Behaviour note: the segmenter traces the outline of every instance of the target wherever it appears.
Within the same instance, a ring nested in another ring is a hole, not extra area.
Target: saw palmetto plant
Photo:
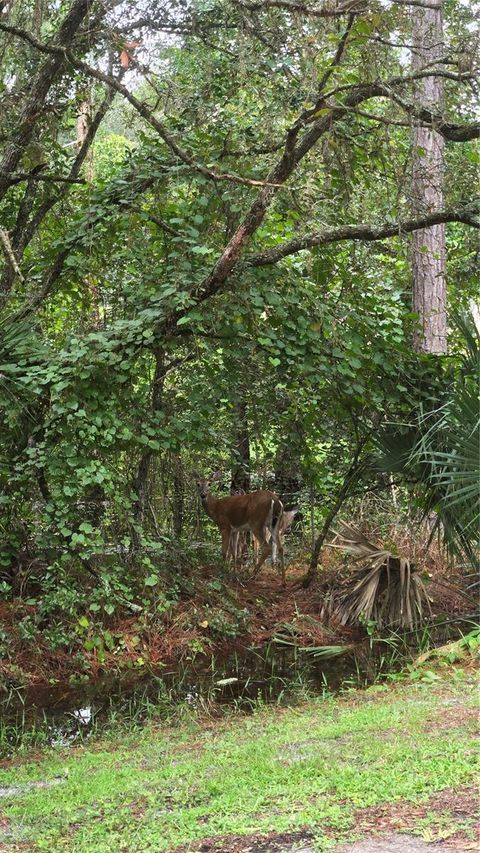
[[[342,624],[375,622],[378,628],[387,627],[414,628],[421,623],[425,610],[428,606],[428,597],[418,570],[409,559],[394,554],[380,546],[373,544],[354,526],[342,521],[336,531],[336,541],[329,546],[339,549],[352,556],[355,568],[340,590],[334,592],[331,597],[329,607],[330,613],[339,618]]]
[[[463,341],[463,352],[453,377],[445,388],[443,399],[422,402],[408,424],[389,424],[378,434],[379,458],[376,463],[381,470],[401,474],[415,483],[415,494],[422,507],[424,515],[434,519],[432,533],[440,532],[446,546],[451,553],[469,561],[477,569],[480,523],[480,418],[479,395],[480,361],[480,336],[471,318],[463,316],[455,320]]]
[[[24,407],[32,393],[26,382],[27,374],[35,365],[44,361],[48,355],[48,348],[41,342],[33,324],[25,320],[19,321],[9,317],[2,317],[0,321],[0,414],[4,409],[11,418],[14,407]]]

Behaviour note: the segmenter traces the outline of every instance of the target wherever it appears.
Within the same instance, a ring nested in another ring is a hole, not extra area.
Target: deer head
[[[223,476],[222,472],[218,471],[215,472],[208,477],[204,477],[195,470],[192,470],[192,475],[195,480],[200,497],[202,501],[206,500],[209,494],[211,485],[214,482],[222,478]]]

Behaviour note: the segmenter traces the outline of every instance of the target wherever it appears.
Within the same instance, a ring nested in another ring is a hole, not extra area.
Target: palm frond
[[[386,471],[403,474],[417,483],[417,496],[421,499],[425,515],[436,512],[437,520],[433,531],[441,529],[445,543],[452,553],[466,557],[472,565],[477,566],[480,523],[480,413],[478,387],[480,372],[480,339],[473,320],[467,317],[457,317],[457,326],[463,337],[464,349],[460,367],[454,382],[446,390],[442,403],[431,400],[421,403],[409,424],[389,424],[376,436],[380,453],[376,467]]]
[[[330,611],[343,623],[362,623],[374,621],[379,628],[386,627],[414,628],[421,623],[425,606],[428,606],[428,597],[417,569],[407,558],[397,556],[381,546],[377,546],[367,540],[360,530],[342,521],[336,535],[339,540],[334,546],[356,557],[355,563],[362,559],[364,565],[356,568],[340,590],[333,592],[330,603]]]

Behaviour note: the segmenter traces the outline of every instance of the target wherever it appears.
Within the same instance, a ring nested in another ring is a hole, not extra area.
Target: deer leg
[[[284,553],[284,545],[282,539],[282,537],[279,533],[275,538],[274,546],[275,552],[275,563],[276,559],[277,551],[280,559],[281,574],[282,582],[282,587],[286,586],[285,572]]]
[[[265,561],[272,551],[272,543],[266,539],[265,532],[263,528],[259,530],[252,531],[257,548],[257,558],[255,561],[253,574],[250,578],[255,578],[258,574]]]
[[[230,535],[230,547],[232,552],[233,560],[234,572],[237,568],[238,557],[239,541],[239,531],[233,531]]]
[[[231,540],[231,532],[228,528],[224,528],[221,530],[222,542],[222,555],[224,562],[228,562],[229,555],[231,552],[230,546]]]
[[[252,532],[251,536],[252,540],[252,547],[253,561],[254,565],[255,565],[258,559],[260,547],[260,544],[255,535]]]

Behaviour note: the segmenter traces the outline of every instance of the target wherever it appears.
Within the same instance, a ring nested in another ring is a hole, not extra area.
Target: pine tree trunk
[[[445,261],[445,225],[441,224],[415,232],[413,239],[413,310],[419,314],[420,328],[414,339],[414,346],[417,351],[444,355],[447,351],[447,319]],[[431,212],[443,208],[444,139],[435,130],[417,126],[413,132],[413,205],[415,213]],[[442,0],[436,0],[435,8],[414,5],[412,15],[414,48],[412,54],[412,71],[417,72],[439,60],[444,54]],[[443,104],[443,84],[441,76],[422,77],[417,83],[416,98],[419,103],[435,112],[440,112]]]

